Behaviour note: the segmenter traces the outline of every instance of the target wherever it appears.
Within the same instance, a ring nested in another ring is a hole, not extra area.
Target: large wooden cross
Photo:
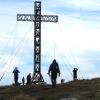
[[[34,71],[33,75],[34,79],[35,82],[44,81],[41,73],[41,22],[56,22],[54,23],[58,22],[58,16],[52,15],[41,15],[41,1],[35,1],[34,4],[34,14],[17,14],[17,21],[27,21],[34,22]]]

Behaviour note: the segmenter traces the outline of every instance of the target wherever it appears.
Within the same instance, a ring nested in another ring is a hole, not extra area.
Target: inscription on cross
[[[41,1],[35,1],[34,4],[34,14],[17,14],[17,21],[27,21],[34,22],[34,70],[33,77],[33,81],[37,83],[37,82],[44,81],[41,73],[41,22],[54,22],[54,23],[58,22],[58,16],[54,15],[41,15]]]

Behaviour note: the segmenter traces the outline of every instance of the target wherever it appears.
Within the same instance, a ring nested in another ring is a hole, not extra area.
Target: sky
[[[42,44],[41,50],[42,58],[41,62],[42,60],[41,70],[44,80],[48,83],[50,83],[50,77],[47,75],[48,69],[53,59],[55,59],[58,61],[61,72],[61,76],[57,79],[58,84],[63,77],[67,83],[69,81],[73,80],[72,75],[72,71],[74,67],[78,67],[78,79],[87,79],[96,78],[100,77],[100,43],[100,1],[98,0],[45,0],[41,0],[42,4],[42,15],[58,15],[58,23],[51,23],[43,22],[42,25],[42,38],[41,36]],[[20,72],[19,77],[19,82],[21,82],[21,78],[24,76],[26,77],[28,73],[34,74],[33,73],[33,69],[34,39],[34,23],[32,22],[19,22],[16,20],[17,16],[17,14],[34,14],[34,0],[0,0],[0,78],[4,73],[4,78],[0,81],[0,85],[9,85],[13,83],[13,75],[12,73],[13,69],[17,66]]]

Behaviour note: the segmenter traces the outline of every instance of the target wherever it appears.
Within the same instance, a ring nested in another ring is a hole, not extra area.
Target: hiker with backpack
[[[52,88],[56,87],[56,83],[57,75],[58,73],[60,77],[60,71],[59,66],[56,60],[54,59],[49,68],[48,73],[50,77],[51,75]]]

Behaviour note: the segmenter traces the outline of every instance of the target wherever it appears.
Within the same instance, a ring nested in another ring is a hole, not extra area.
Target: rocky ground
[[[84,80],[70,81],[72,82],[65,83],[61,85],[62,84],[57,85],[57,87],[55,88],[51,88],[51,85],[38,85],[22,86],[17,86],[19,87],[13,86],[6,86],[0,87],[0,100],[100,100],[100,79],[98,78],[99,79]]]

